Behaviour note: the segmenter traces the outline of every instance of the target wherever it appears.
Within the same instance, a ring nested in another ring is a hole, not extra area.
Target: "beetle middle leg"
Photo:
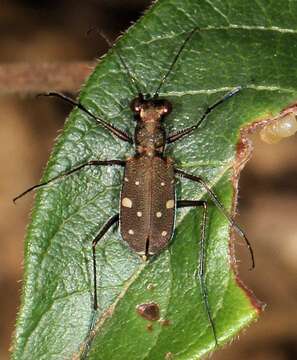
[[[215,341],[216,346],[218,346],[218,340],[214,321],[211,314],[211,310],[208,298],[208,294],[205,279],[205,273],[206,251],[205,243],[206,239],[206,229],[207,219],[208,205],[206,201],[202,200],[177,200],[177,208],[190,207],[203,207],[203,214],[201,222],[200,233],[199,259],[198,274],[202,296],[205,308]]]
[[[13,203],[14,202],[28,193],[34,190],[45,186],[48,185],[54,181],[64,177],[66,177],[74,173],[79,171],[85,167],[88,166],[112,166],[114,165],[125,166],[126,161],[122,160],[91,160],[76,167],[68,171],[62,173],[50,179],[49,181],[45,182],[32,186],[24,191],[13,199]]]

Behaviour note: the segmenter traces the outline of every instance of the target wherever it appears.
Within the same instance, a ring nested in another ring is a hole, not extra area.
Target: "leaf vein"
[[[213,10],[217,13],[225,20],[226,20],[227,23],[230,24],[230,22],[226,14],[225,14],[219,9],[215,6],[214,5],[211,1],[207,0],[206,0],[206,4],[207,2]]]

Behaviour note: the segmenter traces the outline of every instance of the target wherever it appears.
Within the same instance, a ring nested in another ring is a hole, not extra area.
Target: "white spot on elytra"
[[[169,209],[173,208],[174,206],[174,201],[172,198],[170,201],[169,199],[166,203],[166,208]]]
[[[161,186],[165,186],[165,182],[161,182]]]
[[[137,214],[138,217],[141,217],[142,216],[142,212],[140,211],[138,211]]]
[[[161,212],[156,212],[156,217],[159,218],[163,215],[162,214]]]
[[[132,235],[134,234],[134,231],[131,229],[129,229],[128,232],[131,236]]]
[[[139,185],[141,183],[138,181],[139,180],[135,181],[135,185]]]
[[[124,180],[126,182],[128,182],[129,181],[127,177],[125,177]]]
[[[167,231],[162,231],[161,235],[164,237],[167,235]]]
[[[132,203],[131,199],[130,199],[126,197],[122,199],[122,204],[123,206],[128,208],[132,208]]]

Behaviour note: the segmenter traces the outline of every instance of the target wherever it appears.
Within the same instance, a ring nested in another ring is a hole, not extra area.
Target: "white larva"
[[[262,140],[263,141],[270,144],[273,144],[278,142],[284,138],[287,137],[294,135],[297,130],[297,123],[295,114],[291,112],[283,116],[272,123],[264,127],[260,132],[260,136]]]

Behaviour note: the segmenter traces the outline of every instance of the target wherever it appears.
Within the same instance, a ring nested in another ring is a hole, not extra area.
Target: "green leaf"
[[[110,230],[97,246],[99,311],[93,312],[93,280],[91,242],[107,219],[118,211],[122,169],[107,167],[87,169],[56,182],[38,192],[26,240],[25,253],[25,270],[21,310],[18,317],[13,354],[13,359],[66,359],[83,357],[90,359],[195,359],[213,350],[215,345],[196,274],[200,252],[199,245],[201,210],[177,210],[175,234],[168,248],[146,264],[123,242],[117,229]],[[253,0],[243,2],[232,0],[160,0],[116,43],[116,48],[137,80],[144,94],[154,92],[188,33],[198,25],[200,29],[186,46],[159,94],[173,103],[173,111],[166,121],[168,132],[195,124],[207,105],[214,102],[238,85],[245,86],[240,93],[217,108],[199,129],[187,138],[167,147],[167,154],[175,160],[176,166],[190,173],[203,176],[230,212],[234,195],[232,183],[232,167],[236,161],[236,149],[242,149],[243,143],[239,147],[240,129],[255,119],[275,115],[297,98],[296,45],[296,24],[297,2]],[[259,311],[256,301],[244,288],[237,278],[233,256],[230,256],[229,225],[216,207],[211,204],[208,219],[206,253],[206,282],[210,306],[220,344],[227,342],[256,317]],[[67,121],[63,133],[58,139],[43,177],[44,181],[91,159],[124,159],[133,153],[133,148],[115,138],[81,111],[74,108]],[[115,51],[111,49],[98,65],[81,92],[80,100],[90,111],[132,134],[135,126],[129,104],[136,94]],[[190,181],[182,180],[177,185],[177,197],[183,199],[199,199],[205,195],[204,190]],[[150,323],[136,312],[136,305],[152,301],[159,304],[162,321]]]

